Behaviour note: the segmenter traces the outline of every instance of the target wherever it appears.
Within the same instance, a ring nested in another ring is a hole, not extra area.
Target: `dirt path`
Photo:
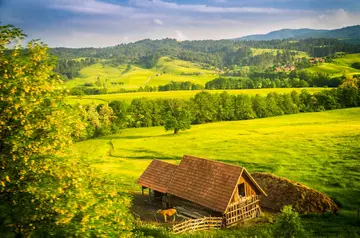
[[[145,86],[149,83],[153,76],[150,76],[147,81],[146,80]]]

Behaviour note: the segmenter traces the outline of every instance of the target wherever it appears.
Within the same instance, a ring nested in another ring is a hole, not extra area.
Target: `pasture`
[[[268,172],[297,181],[325,193],[335,199],[342,207],[341,216],[337,218],[312,216],[305,218],[305,223],[323,234],[329,234],[333,235],[332,231],[338,232],[341,224],[348,220],[356,221],[356,210],[360,200],[359,196],[360,192],[360,161],[359,157],[360,149],[360,108],[355,108],[313,113],[308,113],[244,121],[212,123],[193,126],[190,130],[176,135],[164,131],[162,127],[127,129],[118,134],[103,137],[78,143],[74,147],[83,156],[88,159],[91,164],[103,173],[111,176],[120,183],[121,189],[131,192],[140,192],[139,187],[134,183],[153,158],[164,160],[176,164],[184,154],[189,154],[243,166],[251,172],[259,171]]]
[[[272,53],[272,55],[276,55],[277,53],[278,52],[283,53],[284,50],[279,49],[275,49],[257,48],[251,48],[253,55],[254,56],[266,53]],[[300,51],[291,50],[291,52],[295,52],[296,54],[295,58],[309,58],[309,56],[306,52]]]
[[[108,88],[109,92],[119,91],[120,89],[131,90],[136,90],[140,87],[149,86],[156,86],[168,84],[172,81],[190,81],[190,82],[203,85],[207,82],[217,77],[218,76],[216,71],[212,70],[203,69],[202,65],[185,61],[174,59],[167,57],[160,58],[155,67],[151,68],[152,69],[143,68],[137,65],[131,65],[130,70],[126,71],[127,65],[113,66],[101,63],[98,63],[85,68],[80,71],[81,77],[70,80],[65,83],[66,87],[70,88],[78,86],[84,86],[85,83],[95,83],[98,77],[102,80],[108,79]],[[124,85],[112,85],[111,82],[116,83],[122,82]]]
[[[125,93],[111,94],[91,95],[87,95],[82,97],[74,96],[67,96],[66,102],[70,104],[74,104],[78,103],[84,105],[93,103],[97,104],[101,104],[116,100],[120,100],[130,102],[135,98],[141,98],[156,99],[160,98],[167,99],[174,98],[187,99],[202,91],[198,90],[192,91],[177,91],[155,92],[143,92]],[[266,88],[267,89],[254,89],[232,90],[207,90],[207,92],[214,93],[220,93],[226,91],[230,94],[243,94],[254,95],[259,94],[264,96],[271,92],[284,93],[289,93],[293,91],[301,92],[304,88]],[[323,88],[305,88],[307,90],[311,93],[315,93],[325,89]]]
[[[349,75],[360,74],[360,70],[351,67],[352,64],[356,62],[360,62],[360,54],[348,54],[345,56],[340,58],[336,58],[330,63],[323,63],[319,65],[305,69],[307,71],[313,73],[323,73],[328,74],[333,77],[338,77],[344,75],[342,74]]]

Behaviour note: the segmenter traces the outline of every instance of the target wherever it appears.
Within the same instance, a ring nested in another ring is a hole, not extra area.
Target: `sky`
[[[51,47],[103,47],[132,42],[143,39],[149,39],[175,38],[179,40],[229,39],[252,34],[261,34],[285,28],[294,28],[333,29],[360,24],[360,0],[0,0],[0,25],[12,24],[20,28],[28,35],[29,39],[40,39]]]

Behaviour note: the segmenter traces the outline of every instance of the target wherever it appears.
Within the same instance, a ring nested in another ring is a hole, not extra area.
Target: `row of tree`
[[[355,107],[360,105],[360,79],[354,78],[345,81],[340,88],[329,90],[324,90],[318,93],[312,94],[305,90],[300,93],[295,91],[284,94],[270,93],[266,96],[257,95],[251,96],[245,94],[235,95],[231,95],[225,91],[220,94],[214,94],[204,91],[197,94],[188,100],[178,99],[163,99],[149,100],[145,98],[133,99],[130,105],[122,101],[113,101],[106,105],[94,106],[96,105],[82,106],[80,111],[82,120],[87,122],[87,133],[77,139],[85,139],[113,133],[123,128],[136,127],[142,127],[163,126],[168,130],[172,130],[176,133],[180,130],[189,128],[191,124],[199,124],[211,122],[224,121],[243,120],[276,116],[287,114],[293,114],[301,112],[314,112],[342,108]]]
[[[221,77],[210,81],[205,84],[205,89],[245,89],[268,88],[287,88],[310,87],[338,87],[343,82],[346,77],[345,76],[332,78],[325,74],[317,73],[318,74],[313,74],[302,71],[298,72],[293,70],[290,74],[283,72],[276,73],[272,72],[254,72],[249,74],[248,77]]]
[[[204,89],[204,86],[187,81],[183,82],[179,82],[171,81],[169,84],[158,86],[158,91],[171,91],[188,90],[199,90]]]

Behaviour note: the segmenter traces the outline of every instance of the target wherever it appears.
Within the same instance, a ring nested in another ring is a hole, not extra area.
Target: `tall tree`
[[[181,130],[186,130],[191,128],[191,122],[190,113],[188,109],[186,107],[183,101],[175,99],[171,99],[166,101],[164,109],[165,109],[164,120],[164,126],[166,131],[168,131],[173,130],[175,135],[176,134]]]
[[[3,230],[36,237],[43,236],[87,237],[102,236],[118,236],[130,234],[132,227],[131,216],[127,216],[127,207],[130,202],[128,198],[118,195],[114,187],[103,181],[87,165],[68,150],[71,145],[71,137],[74,133],[74,123],[80,123],[76,116],[70,115],[67,109],[63,104],[64,92],[61,87],[59,76],[53,73],[55,62],[47,53],[47,47],[40,43],[33,41],[28,44],[27,51],[19,47],[10,51],[5,51],[8,44],[17,38],[23,38],[24,34],[18,29],[11,26],[0,26],[0,76],[1,82],[0,95],[0,224]]]

